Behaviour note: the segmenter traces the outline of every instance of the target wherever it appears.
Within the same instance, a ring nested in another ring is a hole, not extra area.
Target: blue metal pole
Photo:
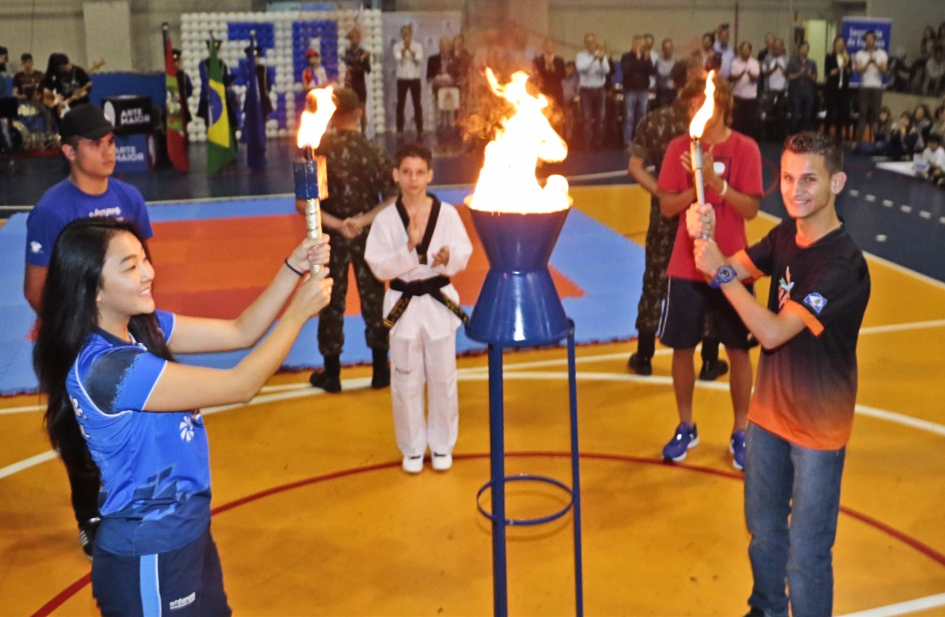
[[[507,583],[506,526],[505,493],[504,445],[504,417],[503,366],[502,347],[490,344],[488,349],[489,363],[490,452],[491,475],[492,531],[494,593],[494,616],[499,617],[508,617]]]
[[[574,532],[575,588],[576,613],[577,617],[583,617],[583,573],[581,515],[581,491],[580,486],[578,425],[577,404],[575,343],[575,326],[573,321],[569,320],[568,349],[568,364],[571,434],[572,474],[572,493]]]

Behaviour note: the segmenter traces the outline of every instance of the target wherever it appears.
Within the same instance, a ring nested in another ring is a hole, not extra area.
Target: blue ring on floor
[[[519,474],[503,478],[506,483],[522,481],[540,482],[554,486],[561,489],[571,497],[568,503],[560,510],[544,517],[515,519],[511,518],[505,518],[504,523],[509,526],[534,526],[550,522],[562,517],[573,507],[574,501],[573,492],[571,488],[560,481],[550,477],[532,474]],[[481,504],[481,495],[493,485],[491,479],[479,489],[476,496],[477,508],[482,515],[492,521],[498,523],[503,521],[494,517],[492,513],[486,511]]]

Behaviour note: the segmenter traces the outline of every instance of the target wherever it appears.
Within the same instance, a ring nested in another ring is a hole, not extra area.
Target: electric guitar
[[[87,95],[94,83],[90,81],[76,90],[72,95],[66,98],[57,92],[45,90],[43,96],[43,101],[47,108],[56,112],[57,116],[62,117],[69,110],[69,106],[75,101]],[[104,59],[100,59],[91,66],[86,72],[89,75],[93,74],[106,65]]]

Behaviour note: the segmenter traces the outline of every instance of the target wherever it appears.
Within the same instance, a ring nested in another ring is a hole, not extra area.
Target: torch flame
[[[335,104],[332,98],[333,90],[332,85],[325,88],[311,90],[307,96],[307,103],[311,103],[313,98],[317,107],[314,113],[307,110],[302,112],[300,125],[297,137],[297,147],[302,148],[309,147],[313,149],[319,146],[321,139],[336,108]]]
[[[712,116],[714,112],[714,98],[715,88],[713,79],[715,72],[710,70],[706,80],[705,95],[705,101],[691,121],[689,132],[692,139],[701,139],[705,126]]]
[[[538,160],[557,162],[567,157],[567,144],[554,130],[542,111],[549,103],[543,95],[533,96],[526,91],[527,73],[521,71],[514,74],[511,82],[501,86],[490,68],[486,68],[486,77],[493,92],[513,105],[515,110],[511,117],[504,120],[494,140],[486,146],[484,164],[469,204],[471,208],[484,211],[521,213],[550,212],[567,209],[570,205],[567,181],[561,176],[549,176],[543,189],[539,184],[535,172]]]

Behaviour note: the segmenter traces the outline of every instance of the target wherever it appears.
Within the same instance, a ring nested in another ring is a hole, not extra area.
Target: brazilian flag
[[[236,155],[236,143],[230,129],[226,104],[226,94],[223,82],[223,67],[218,58],[216,45],[210,44],[209,72],[209,103],[208,107],[209,125],[207,130],[208,142],[208,173],[212,175],[234,160]]]

